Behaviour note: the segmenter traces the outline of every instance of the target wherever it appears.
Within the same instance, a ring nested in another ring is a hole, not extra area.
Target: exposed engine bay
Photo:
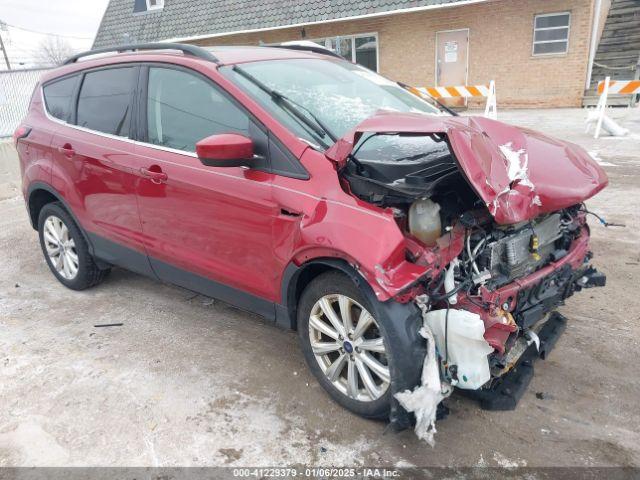
[[[435,337],[437,354],[443,379],[460,388],[472,390],[486,388],[510,370],[526,347],[539,341],[535,332],[544,318],[579,288],[604,285],[605,277],[586,265],[592,254],[586,250],[587,227],[584,207],[581,203],[517,223],[499,225],[490,212],[488,205],[480,199],[461,170],[445,134],[429,134],[425,149],[413,155],[387,160],[354,153],[341,171],[346,189],[353,195],[376,206],[391,210],[399,227],[410,240],[430,249],[442,249],[442,243],[455,252],[447,265],[437,265],[438,271],[414,288],[421,296],[426,311],[425,320]],[[407,260],[418,264],[430,261],[407,249]]]
[[[434,234],[441,235],[439,225],[449,225],[463,213],[483,205],[460,171],[444,135],[432,134],[424,145],[425,149],[415,155],[388,160],[376,158],[371,160],[353,156],[342,172],[343,176],[348,182],[351,192],[358,197],[377,206],[394,208],[394,212],[399,222],[411,227],[411,232],[416,238],[421,239],[430,247],[435,243],[432,238]]]

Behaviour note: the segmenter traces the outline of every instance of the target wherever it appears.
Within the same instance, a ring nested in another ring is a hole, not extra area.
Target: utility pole
[[[5,62],[8,70],[11,70],[11,67],[7,52],[2,39],[2,32],[3,28],[5,25],[1,20],[0,23],[0,49],[2,50]]]

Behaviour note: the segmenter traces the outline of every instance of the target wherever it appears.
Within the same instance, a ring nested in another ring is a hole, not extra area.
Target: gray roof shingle
[[[165,9],[133,15],[134,0],[110,0],[96,37],[93,48],[115,45],[131,42],[145,42],[212,34],[230,33],[240,31],[269,28],[347,18],[366,14],[392,12],[399,9],[456,3],[463,0],[372,0],[368,1],[332,0],[264,0],[260,1],[244,0],[165,0]]]

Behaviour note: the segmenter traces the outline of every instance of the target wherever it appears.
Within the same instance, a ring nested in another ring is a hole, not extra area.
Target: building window
[[[164,6],[164,0],[134,0],[134,13],[140,13],[162,9]]]
[[[378,43],[377,34],[361,34],[363,35],[343,36],[316,39],[312,39],[313,42],[323,45],[337,53],[347,60],[357,63],[373,71],[378,71]]]
[[[557,13],[536,15],[534,21],[533,54],[534,55],[564,54],[568,52],[568,48],[570,24],[570,12]]]

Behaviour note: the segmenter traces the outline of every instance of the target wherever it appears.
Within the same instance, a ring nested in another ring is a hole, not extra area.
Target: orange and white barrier
[[[484,116],[489,118],[496,119],[497,115],[496,95],[495,82],[492,80],[489,85],[463,86],[429,87],[416,87],[414,93],[431,97],[435,99],[460,98],[487,98]]]
[[[608,92],[610,94],[640,94],[640,80],[620,81],[610,80],[608,76],[604,81],[600,81],[598,84],[598,93],[601,94],[604,92],[605,87],[605,83],[609,80]]]
[[[479,85],[477,86],[461,86],[439,87],[434,87],[418,88],[423,93],[425,93],[434,98],[452,98],[461,97],[465,98],[480,97],[489,97],[489,85]]]
[[[612,119],[606,115],[607,99],[609,94],[633,94],[640,93],[640,81],[636,80],[630,81],[611,81],[610,77],[606,77],[604,81],[599,82],[597,90],[600,95],[596,108],[588,114],[586,121],[586,134],[589,131],[591,124],[595,124],[594,139],[599,138],[602,127],[613,136],[624,136],[628,134],[629,130],[622,127]]]

